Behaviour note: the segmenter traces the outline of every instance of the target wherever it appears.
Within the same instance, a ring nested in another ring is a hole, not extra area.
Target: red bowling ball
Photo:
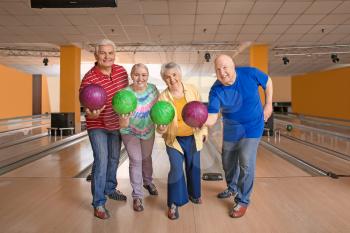
[[[105,105],[107,98],[107,94],[103,87],[99,85],[95,84],[89,84],[82,89],[79,94],[79,99],[82,105],[90,110],[96,110],[100,109]]]
[[[192,101],[187,103],[184,107],[182,111],[182,117],[185,123],[191,127],[196,128],[201,128],[206,121],[208,117],[208,113],[207,108],[204,104],[199,101]]]

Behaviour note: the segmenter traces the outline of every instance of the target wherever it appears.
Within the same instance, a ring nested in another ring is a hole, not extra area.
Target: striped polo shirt
[[[112,108],[112,99],[115,93],[120,90],[128,86],[128,76],[126,70],[121,66],[114,64],[110,75],[106,75],[101,72],[97,66],[95,66],[87,72],[82,81],[80,86],[80,90],[89,84],[97,84],[103,87],[107,94],[107,100],[105,109],[100,113],[99,117],[95,119],[91,119],[86,116],[86,121],[87,129],[97,129],[95,128],[110,130],[117,130],[120,128],[119,123],[119,118]]]

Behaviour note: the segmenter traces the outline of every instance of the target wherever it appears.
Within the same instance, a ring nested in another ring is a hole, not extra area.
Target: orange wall
[[[292,108],[294,112],[302,114],[326,117],[331,117],[345,119],[350,119],[350,67],[345,68],[341,68],[327,71],[310,73],[305,75],[293,76],[292,79]]]
[[[24,73],[8,67],[1,65],[0,66],[0,119],[7,118],[32,115],[32,75]]]
[[[291,102],[291,77],[289,76],[277,76],[275,77],[271,77],[273,85],[273,102]]]
[[[17,70],[6,66],[0,65],[0,104],[1,108],[0,115],[0,119],[17,117],[22,116],[27,116],[32,115],[32,75]],[[42,75],[42,113],[51,112],[49,93],[47,79],[48,78]]]
[[[50,113],[51,111],[50,101],[48,85],[47,78],[46,76],[42,75],[42,112],[41,110],[42,114],[43,114],[47,112]]]

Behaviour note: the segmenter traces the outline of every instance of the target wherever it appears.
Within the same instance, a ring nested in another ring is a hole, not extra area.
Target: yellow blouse
[[[174,98],[174,104],[176,109],[177,115],[178,127],[177,131],[176,136],[188,136],[193,135],[193,131],[192,128],[185,123],[182,117],[182,110],[186,103],[186,101],[185,97],[179,98],[181,99]]]
[[[176,138],[178,129],[178,122],[177,120],[179,116],[178,115],[176,110],[175,112],[175,116],[173,120],[168,126],[168,128],[166,132],[162,135],[164,139],[166,144],[170,147],[174,148],[183,154],[184,153],[179,143]],[[191,101],[196,100],[200,101],[200,96],[197,90],[194,86],[187,84],[183,84],[186,102],[190,102]],[[193,130],[193,134],[196,142],[196,147],[197,151],[201,150],[203,146],[203,136],[207,136],[208,135],[208,131],[206,125],[199,130]],[[170,92],[168,88],[167,88],[160,94],[159,99],[160,100],[164,100],[169,102],[175,107],[174,103],[174,99]]]

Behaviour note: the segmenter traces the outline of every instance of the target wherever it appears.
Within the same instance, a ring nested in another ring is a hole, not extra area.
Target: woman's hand
[[[127,114],[121,114],[119,118],[119,123],[121,128],[127,128],[129,126],[130,120],[130,116],[133,114],[131,113]]]
[[[167,130],[168,126],[166,125],[157,125],[157,132],[161,134],[165,133]]]

